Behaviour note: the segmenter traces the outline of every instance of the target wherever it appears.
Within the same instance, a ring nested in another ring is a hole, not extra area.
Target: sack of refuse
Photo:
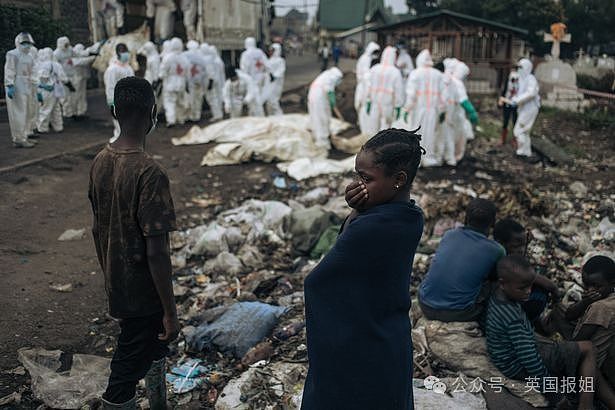
[[[18,359],[29,372],[32,380],[32,390],[35,397],[45,403],[48,407],[60,409],[79,409],[90,400],[100,397],[106,389],[110,370],[110,359],[92,355],[78,354],[72,355],[72,364],[67,365],[70,361],[70,355],[63,355],[63,351],[57,350],[50,351],[40,348],[23,348],[18,350]]]
[[[317,243],[322,235],[330,226],[335,224],[337,218],[331,213],[325,210],[320,206],[314,206],[312,207],[293,211],[288,218],[287,223],[287,230],[292,236],[293,252],[300,254],[309,254],[312,249]]]
[[[222,352],[230,352],[240,359],[251,348],[272,332],[273,328],[277,325],[279,319],[286,310],[284,307],[274,306],[259,302],[238,302],[233,305],[221,316],[212,323],[203,323],[192,333],[186,336],[186,341],[192,350],[199,351],[213,347]]]

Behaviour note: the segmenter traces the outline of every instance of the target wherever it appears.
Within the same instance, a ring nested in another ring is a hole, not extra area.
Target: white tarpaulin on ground
[[[182,145],[205,144],[211,142],[244,142],[257,137],[261,139],[286,137],[288,135],[294,135],[313,142],[313,138],[309,129],[309,116],[305,114],[287,114],[282,116],[262,117],[244,117],[224,120],[202,128],[197,126],[192,127],[187,134],[180,138],[172,138],[173,145]],[[331,130],[334,135],[338,134],[351,127],[351,124],[335,119],[331,119]]]
[[[353,170],[355,165],[355,156],[351,156],[343,160],[333,160],[325,158],[302,158],[289,162],[277,164],[278,169],[286,173],[291,177],[297,180],[302,180],[324,174],[339,173],[345,173]]]

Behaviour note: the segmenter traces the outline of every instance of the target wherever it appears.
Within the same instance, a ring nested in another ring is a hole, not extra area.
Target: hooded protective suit
[[[227,78],[223,90],[224,109],[230,116],[230,118],[237,118],[242,116],[243,106],[245,104],[249,105],[251,100],[253,100],[256,91],[256,87],[251,77],[237,68],[235,78]]]
[[[335,106],[335,88],[341,81],[344,75],[337,67],[333,67],[322,72],[311,84],[308,94],[308,111],[310,119],[310,123],[315,145],[321,147],[329,149],[331,145],[329,140],[330,132],[330,124],[332,113],[332,107]]]
[[[50,124],[54,131],[59,132],[63,130],[63,121],[60,101],[64,96],[66,91],[63,84],[67,79],[61,65],[53,60],[53,51],[50,47],[41,50],[39,54],[40,60],[37,73],[38,83],[38,92],[42,98],[37,124],[37,129],[41,132],[48,132]]]
[[[411,57],[407,51],[407,49],[403,47],[399,47],[399,55],[397,56],[396,65],[401,72],[403,80],[407,80],[409,75],[414,68],[414,65]]]
[[[213,57],[214,67],[213,78],[212,97],[207,99],[209,105],[212,111],[212,120],[223,119],[223,98],[222,98],[225,81],[225,66],[223,60],[222,60],[216,47],[212,45],[210,46]]]
[[[154,43],[148,41],[138,50],[138,54],[144,55],[147,59],[145,72],[144,77],[149,83],[153,85],[155,81],[159,79],[160,60],[161,58],[158,52]]]
[[[114,57],[110,60],[109,65],[104,74],[105,92],[108,106],[113,107],[114,103],[114,88],[118,81],[126,77],[134,76],[134,71],[130,65],[129,61],[123,62]],[[112,141],[118,138],[121,131],[119,123],[114,117],[113,121],[114,127],[114,133]]]
[[[466,106],[473,111],[472,117],[473,121],[477,121],[476,112],[469,101],[464,83],[463,82],[470,72],[468,66],[464,63],[455,59],[444,59],[444,65],[445,69],[444,80],[445,87],[444,91],[444,95],[446,103],[446,116],[444,121],[439,128],[439,137],[438,142],[440,149],[438,150],[439,158],[443,159],[446,164],[453,166],[463,157],[467,140],[474,138],[471,124],[466,117]]]
[[[354,99],[354,106],[357,113],[359,125],[362,133],[366,133],[367,119],[368,115],[365,109],[365,104],[368,98],[369,82],[370,75],[369,74],[372,62],[374,60],[376,52],[380,51],[380,46],[374,42],[370,42],[366,47],[365,51],[359,58],[356,65],[356,85]]]
[[[105,22],[105,26],[107,33],[107,37],[112,37],[118,35],[118,29],[122,28],[124,24],[124,5],[118,0],[102,0],[101,5],[101,10],[103,14]]]
[[[90,67],[96,57],[94,56],[90,56],[89,53],[82,44],[76,44],[73,49],[74,53],[73,62],[74,69],[73,84],[75,91],[75,115],[82,116],[86,114],[87,110],[87,81],[90,75]]]
[[[30,49],[30,54],[34,60],[33,73],[33,79],[35,83],[32,89],[32,95],[29,99],[29,107],[30,117],[27,128],[27,136],[32,136],[37,128],[38,116],[40,104],[38,100],[36,82],[36,76],[38,72],[38,65],[40,61],[38,55],[39,50],[35,47],[33,45]]]
[[[272,56],[267,60],[267,69],[269,73],[266,86],[264,91],[266,104],[267,113],[269,116],[278,115],[284,115],[280,105],[280,99],[283,91],[284,79],[286,68],[286,64],[285,60],[282,56],[282,49],[281,45],[277,43],[273,43],[271,47],[273,50]]]
[[[57,39],[57,46],[53,53],[55,60],[60,63],[70,83],[74,84],[75,69],[73,59],[75,57],[74,52],[68,37],[64,36]],[[73,117],[76,113],[76,94],[68,89],[65,96],[62,100],[63,117]]]
[[[266,69],[267,57],[263,51],[256,47],[256,40],[252,37],[247,37],[245,40],[245,51],[242,52],[240,59],[240,70],[250,76],[257,88],[257,94],[255,100],[251,105],[250,111],[252,116],[264,116],[264,111],[262,105],[264,100],[262,95],[267,73]]]
[[[390,128],[393,121],[398,118],[401,108],[404,103],[402,89],[403,89],[401,71],[395,66],[396,56],[396,48],[389,46],[384,49],[381,57],[381,61],[370,69],[369,76],[369,85],[366,109],[368,113],[365,130],[366,135],[373,135],[381,130]]]
[[[183,20],[188,40],[196,40],[196,28],[197,6],[197,0],[182,0],[181,4],[181,8],[183,13]]]
[[[210,63],[208,62],[199,49],[199,44],[193,40],[187,42],[187,50],[183,54],[189,62],[190,66],[188,73],[189,110],[188,117],[191,121],[200,121],[202,113],[203,98],[205,90],[208,86],[211,77],[210,73],[212,68]]]
[[[154,19],[154,27],[153,32],[155,40],[163,40],[168,39],[172,36],[174,28],[174,13],[176,10],[176,5],[174,0],[146,0],[146,17],[149,19]]]
[[[6,99],[9,122],[13,143],[18,146],[30,147],[34,144],[27,139],[29,125],[35,112],[32,112],[32,108],[31,100],[35,95],[34,89],[35,77],[33,71],[35,62],[30,52],[31,45],[21,44],[27,42],[33,44],[32,37],[27,33],[20,33],[15,39],[16,48],[7,52],[5,61],[4,72],[4,85],[7,98]]]
[[[223,118],[222,103],[222,96],[224,85],[224,63],[221,68],[218,61],[220,59],[215,48],[206,43],[200,44],[200,52],[206,62],[207,72],[209,77],[208,82],[204,91],[207,102],[210,107],[213,121],[216,121]]]
[[[169,48],[169,53],[163,58],[160,70],[160,75],[163,85],[162,96],[167,126],[173,125],[177,123],[183,124],[185,121],[185,109],[189,106],[186,91],[190,73],[190,62],[182,53],[183,46],[182,41],[178,38],[172,38]]]
[[[532,72],[533,64],[527,59],[521,59],[519,62],[519,88],[516,96],[511,100],[518,106],[518,114],[517,121],[514,127],[513,132],[517,142],[517,149],[516,154],[523,156],[531,156],[531,141],[530,136],[531,130],[540,108],[539,86],[537,81]]]
[[[443,74],[434,68],[429,50],[422,50],[416,58],[417,68],[410,73],[406,87],[406,99],[405,108],[409,116],[410,129],[415,129],[420,126],[420,133],[422,137],[422,146],[427,150],[422,162],[423,166],[431,166],[440,165],[437,156],[437,130],[440,114],[444,112],[445,106],[443,95],[444,89]]]

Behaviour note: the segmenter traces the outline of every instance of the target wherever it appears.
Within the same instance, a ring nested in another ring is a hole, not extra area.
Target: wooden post
[[[461,59],[461,33],[459,32],[457,32],[455,37],[454,52],[454,57],[456,58]]]

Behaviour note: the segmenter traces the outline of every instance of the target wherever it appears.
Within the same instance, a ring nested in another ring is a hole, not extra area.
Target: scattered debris
[[[81,228],[83,229],[69,229],[62,233],[58,239],[60,241],[70,241],[83,239],[85,238],[85,234],[86,228]]]
[[[73,284],[70,283],[61,285],[60,284],[50,285],[50,289],[63,293],[67,293],[72,292],[73,288]]]

